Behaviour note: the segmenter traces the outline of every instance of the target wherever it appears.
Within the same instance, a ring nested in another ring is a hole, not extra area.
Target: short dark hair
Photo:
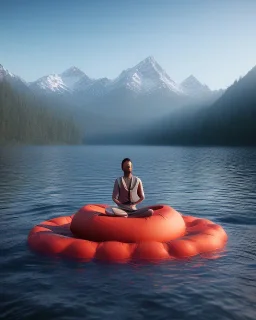
[[[122,161],[121,166],[123,169],[123,164],[127,161],[128,161],[132,162],[130,158],[124,158]]]

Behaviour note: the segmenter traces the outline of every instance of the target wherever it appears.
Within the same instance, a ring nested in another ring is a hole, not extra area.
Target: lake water
[[[2,296],[0,300],[0,319],[63,319],[155,319],[214,319],[256,320],[256,148],[210,148],[118,146],[69,146],[59,147],[42,147],[6,147],[0,149],[0,206],[1,222],[0,226],[1,244],[0,271]],[[64,215],[70,215],[86,203],[112,203],[111,198],[113,184],[116,177],[121,175],[120,163],[123,158],[129,156],[134,162],[134,174],[139,176],[143,181],[146,198],[143,204],[166,203],[184,214],[208,218],[224,227],[229,237],[227,245],[220,259],[214,260],[197,257],[182,261],[171,261],[154,264],[140,263],[122,264],[95,262],[85,263],[45,257],[31,252],[27,245],[27,235],[33,226],[44,220]]]

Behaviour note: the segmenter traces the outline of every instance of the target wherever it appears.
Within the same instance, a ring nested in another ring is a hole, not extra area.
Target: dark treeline
[[[256,145],[256,66],[245,76],[231,86],[226,91],[215,103],[210,106],[201,107],[196,109],[192,108],[187,108],[183,109],[169,117],[151,126],[150,132],[147,130],[141,133],[140,143],[166,145]]]
[[[75,144],[81,142],[81,135],[80,131],[76,126],[71,117],[58,109],[54,108],[47,104],[42,102],[40,99],[29,93],[21,93],[12,88],[10,84],[3,80],[0,84],[0,144],[18,143],[25,144]]]

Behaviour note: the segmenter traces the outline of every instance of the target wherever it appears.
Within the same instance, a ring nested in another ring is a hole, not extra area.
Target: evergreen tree
[[[81,133],[74,122],[71,117],[65,114],[60,114],[55,110],[38,99],[34,95],[15,91],[8,82],[2,81],[0,84],[0,144],[16,143],[33,144],[76,144],[82,141]]]

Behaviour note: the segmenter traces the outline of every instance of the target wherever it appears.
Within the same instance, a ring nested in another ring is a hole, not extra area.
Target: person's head
[[[121,167],[124,173],[131,173],[132,171],[132,164],[131,160],[132,159],[126,158],[122,160]]]

